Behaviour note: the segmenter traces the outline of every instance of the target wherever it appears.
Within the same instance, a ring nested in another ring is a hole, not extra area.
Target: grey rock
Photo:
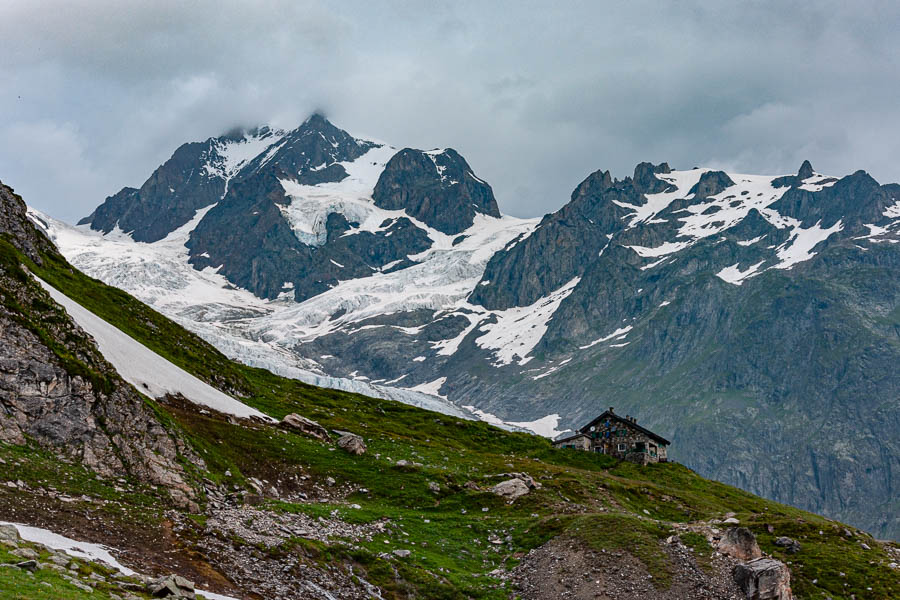
[[[9,546],[16,547],[21,539],[15,526],[9,525],[0,525],[0,543]]]
[[[774,543],[777,546],[785,548],[785,551],[790,554],[794,554],[800,551],[801,547],[799,542],[789,537],[782,536],[777,538]]]
[[[518,478],[514,478],[499,483],[493,486],[490,491],[495,494],[511,502],[529,493],[530,489],[525,482]]]
[[[743,561],[753,560],[761,557],[762,553],[759,547],[755,536],[749,529],[742,527],[736,527],[727,530],[718,545],[718,551]]]
[[[792,600],[792,594],[790,584],[790,571],[784,563],[771,558],[760,558],[744,564],[736,565],[732,571],[732,576],[748,600]]]
[[[162,598],[180,598],[195,599],[195,590],[193,582],[177,575],[169,575],[169,576],[157,579],[150,583],[146,589],[153,597]]]
[[[322,426],[318,423],[312,420],[295,413],[292,413],[285,416],[281,421],[281,426],[301,433],[307,436],[324,441],[330,440],[327,429]]]
[[[411,555],[411,551],[404,549],[397,549],[392,552],[395,556],[402,558],[405,558]]]
[[[15,564],[15,566],[21,569],[33,572],[38,569],[38,564],[36,560],[29,560],[23,561]]]
[[[351,433],[346,433],[338,439],[337,445],[348,453],[356,455],[361,455],[365,453],[367,449],[365,442],[361,436]]]
[[[26,559],[36,559],[40,556],[34,549],[26,547],[22,547],[14,550],[11,553],[16,556]]]
[[[91,595],[94,591],[94,588],[87,584],[83,582],[76,579],[72,579],[68,582],[75,587]]]
[[[473,225],[475,215],[479,213],[499,217],[500,213],[492,191],[489,185],[474,175],[471,168],[455,150],[449,148],[440,152],[428,152],[406,148],[394,155],[386,165],[374,189],[373,198],[377,206],[391,210],[405,209],[409,215],[440,231],[449,234],[459,233]]]

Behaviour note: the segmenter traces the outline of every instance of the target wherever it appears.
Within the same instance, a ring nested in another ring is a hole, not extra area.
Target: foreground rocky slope
[[[47,256],[58,257],[55,247],[27,221],[24,203],[7,186],[0,185],[0,339],[0,441],[20,445],[30,440],[109,478],[125,473],[143,482],[163,486],[179,506],[195,507],[193,491],[181,462],[187,460],[203,465],[180,438],[165,429],[139,395],[123,381],[98,352],[92,341],[44,291],[20,263],[16,249],[39,264]]]
[[[900,373],[894,367],[900,357],[900,197],[898,185],[881,185],[862,171],[838,179],[816,173],[808,162],[788,176],[759,176],[643,163],[621,181],[602,169],[585,178],[563,208],[536,221],[500,217],[490,188],[454,150],[403,150],[351,136],[317,115],[289,133],[260,128],[185,146],[141,188],[141,200],[108,199],[80,230],[39,216],[66,256],[86,272],[131,292],[199,334],[233,358],[284,374],[381,395],[389,387],[438,395],[494,420],[520,423],[546,434],[582,424],[608,405],[626,406],[647,425],[673,441],[672,456],[707,474],[763,495],[845,519],[887,538],[900,535],[895,483],[900,472]],[[150,204],[161,217],[134,218]]]
[[[598,562],[578,576],[593,582],[572,589],[609,595],[641,593],[664,597],[740,598],[761,585],[773,588],[779,598],[819,596],[892,598],[900,589],[896,545],[880,543],[856,529],[701,478],[678,464],[639,466],[585,453],[552,450],[547,440],[386,401],[311,386],[228,361],[214,349],[124,293],[86,277],[66,264],[33,227],[22,221],[21,207],[15,219],[29,239],[6,235],[7,269],[26,267],[112,325],[185,370],[275,419],[239,419],[171,394],[153,402],[117,379],[118,384],[152,410],[127,441],[143,443],[143,429],[165,424],[164,435],[184,443],[182,455],[199,457],[188,468],[194,475],[197,504],[173,509],[168,488],[135,470],[108,472],[66,457],[68,451],[31,434],[0,444],[0,519],[60,532],[71,540],[107,544],[119,565],[141,575],[124,576],[23,539],[0,526],[0,597],[69,598],[124,598],[191,594],[194,586],[238,598],[484,598],[531,597],[560,590],[544,576],[546,563],[564,550]],[[59,407],[43,396],[36,404],[49,414]],[[13,306],[11,316],[28,315],[28,307]],[[89,397],[72,398],[75,408],[93,402]],[[84,337],[84,355],[97,351]],[[0,420],[5,435],[17,425]],[[586,563],[568,559],[568,570]],[[22,270],[17,282],[32,281]],[[38,252],[27,256],[28,241]]]

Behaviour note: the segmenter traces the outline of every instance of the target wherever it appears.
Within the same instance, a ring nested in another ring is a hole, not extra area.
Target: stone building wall
[[[596,423],[594,431],[585,431],[587,435],[591,436],[593,445],[596,451],[641,463],[664,461],[666,460],[665,446],[658,443],[649,436],[626,422],[612,418]]]

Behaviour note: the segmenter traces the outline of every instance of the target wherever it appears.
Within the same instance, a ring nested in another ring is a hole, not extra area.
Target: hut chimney
[[[614,412],[614,409],[611,405],[609,408],[609,412],[612,413]]]

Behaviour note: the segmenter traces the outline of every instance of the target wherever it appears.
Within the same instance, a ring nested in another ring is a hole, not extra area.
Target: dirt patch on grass
[[[193,581],[202,587],[219,591],[227,591],[233,589],[227,579],[215,569],[198,553],[189,547],[189,540],[182,531],[176,536],[168,520],[157,521],[135,518],[124,510],[120,513],[112,506],[86,501],[75,503],[64,502],[52,496],[12,491],[0,488],[0,519],[47,529],[75,540],[102,544],[113,549],[117,560],[139,572],[152,575],[165,575],[176,573]]]
[[[671,585],[665,589],[658,589],[653,578],[642,562],[626,551],[594,551],[582,541],[564,535],[554,539],[527,554],[509,577],[514,588],[524,600],[539,600],[564,597],[573,600],[643,600],[647,598],[662,600],[742,600],[743,596],[731,578],[730,571],[734,563],[726,557],[718,557],[710,570],[700,569],[689,549],[679,543],[667,544],[660,541],[660,552],[665,553],[671,570]]]

